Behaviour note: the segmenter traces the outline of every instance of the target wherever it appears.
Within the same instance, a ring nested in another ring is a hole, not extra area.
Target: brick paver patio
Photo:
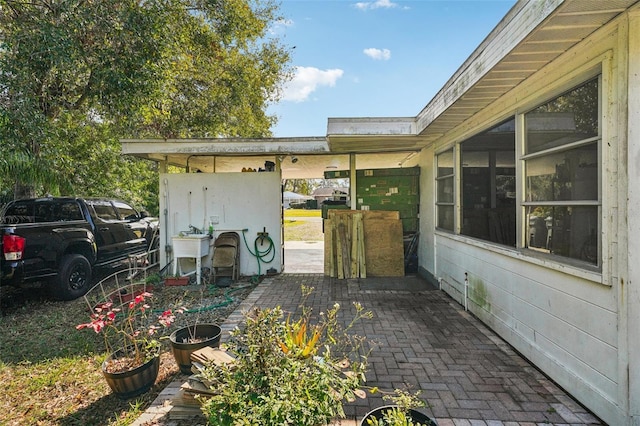
[[[547,378],[480,322],[444,293],[416,277],[352,280],[337,280],[318,274],[284,274],[264,280],[223,325],[223,336],[242,320],[242,314],[252,306],[271,307],[279,305],[285,310],[296,311],[301,299],[300,285],[312,286],[316,289],[307,303],[318,313],[338,302],[345,309],[357,300],[374,313],[374,319],[359,323],[357,331],[377,343],[369,361],[368,385],[388,389],[410,385],[412,389],[422,389],[421,397],[429,404],[423,411],[436,419],[439,426],[488,425],[601,425],[600,421]],[[183,376],[161,394],[150,409],[138,419],[135,425],[171,425],[170,400],[184,380]],[[356,425],[367,412],[386,403],[377,395],[345,406],[347,418],[335,424]]]

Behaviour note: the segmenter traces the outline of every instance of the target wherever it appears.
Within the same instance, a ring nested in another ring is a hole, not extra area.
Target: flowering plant
[[[365,338],[353,333],[352,326],[360,319],[371,318],[372,314],[357,303],[353,304],[354,314],[353,319],[345,324],[339,315],[340,305],[336,303],[331,309],[318,315],[317,323],[312,317],[311,309],[302,304],[300,317],[293,320],[291,315],[285,315],[280,307],[269,309],[256,309],[245,315],[245,327],[235,329],[227,346],[234,359],[233,363],[218,365],[212,362],[205,365],[200,375],[213,391],[203,402],[202,409],[210,425],[255,424],[263,426],[289,425],[308,426],[326,424],[334,417],[344,417],[343,401],[354,401],[356,396],[367,397],[361,386],[365,380],[369,348]],[[303,298],[307,297],[314,289],[302,286]]]
[[[103,302],[96,305],[93,309],[90,322],[77,325],[76,329],[91,329],[96,333],[102,333],[107,352],[111,354],[119,353],[118,357],[111,360],[106,365],[107,372],[113,373],[127,371],[140,365],[159,354],[160,344],[158,338],[159,330],[170,326],[175,321],[175,315],[171,310],[167,310],[158,315],[153,312],[149,304],[152,294],[148,292],[141,292],[127,302],[116,304],[112,301]]]

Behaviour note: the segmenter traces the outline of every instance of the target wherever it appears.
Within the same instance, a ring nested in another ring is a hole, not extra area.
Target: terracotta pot
[[[159,371],[160,360],[159,356],[154,357],[143,364],[133,369],[127,371],[116,373],[110,373],[106,371],[106,365],[110,359],[121,355],[117,352],[113,355],[109,356],[102,365],[102,372],[109,386],[117,397],[121,399],[129,399],[147,392],[153,385],[157,378]]]
[[[220,346],[221,330],[220,326],[213,324],[198,324],[195,326],[184,327],[173,332],[170,336],[170,341],[173,355],[180,369],[183,374],[192,374],[191,367],[192,367],[191,354],[199,349],[207,346],[215,348]],[[189,342],[190,337],[194,337],[198,340],[194,343]]]
[[[112,293],[107,297],[114,303],[126,303],[132,301],[137,296],[146,292],[150,292],[154,289],[153,285],[149,284],[138,284],[140,285],[128,286],[122,288],[118,291]]]
[[[419,423],[426,426],[437,426],[437,424],[434,420],[422,413],[418,411],[413,409],[409,409],[408,413],[412,421]],[[397,406],[391,405],[387,405],[385,406],[379,407],[371,411],[364,417],[360,423],[360,426],[368,426],[367,419],[376,419],[381,420],[383,417],[383,413],[387,410]],[[395,426],[393,425],[387,425],[390,426]]]
[[[166,277],[164,282],[166,287],[167,286],[184,286],[188,285],[189,281],[189,277],[187,276],[182,276],[180,277]]]

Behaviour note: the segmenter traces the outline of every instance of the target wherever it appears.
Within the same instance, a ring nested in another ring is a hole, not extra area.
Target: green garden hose
[[[271,262],[274,260],[276,252],[274,243],[272,239],[267,235],[259,236],[255,239],[254,244],[254,251],[252,252],[247,242],[245,234],[245,230],[242,231],[243,239],[246,247],[250,254],[257,258],[258,266],[258,273],[251,278],[250,281],[255,284],[259,282],[261,274],[261,262],[266,264]],[[266,239],[268,243],[268,247],[264,250],[260,250],[258,242],[260,240],[262,244]],[[269,254],[271,254],[271,258],[267,260],[266,259]]]
[[[196,313],[209,311],[227,306],[235,301],[229,295],[233,292],[241,290],[249,287],[253,287],[253,285],[244,286],[231,288],[224,292],[225,301],[220,303],[199,308],[191,309],[186,309],[184,313]],[[215,289],[215,285],[208,285],[209,293],[213,293]]]

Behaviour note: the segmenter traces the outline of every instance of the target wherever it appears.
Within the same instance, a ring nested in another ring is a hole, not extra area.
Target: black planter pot
[[[428,426],[437,426],[437,422],[426,415],[418,411],[413,409],[409,409],[408,414],[412,421]],[[381,420],[383,418],[383,414],[386,410],[391,409],[395,407],[394,405],[388,405],[379,407],[371,411],[364,417],[360,423],[360,426],[368,426],[367,420],[370,419],[372,420],[375,419]],[[390,426],[395,426],[393,425],[387,425]]]
[[[152,387],[156,380],[159,372],[160,360],[159,356],[154,357],[140,366],[128,371],[116,373],[108,373],[105,368],[108,361],[114,357],[112,354],[102,365],[102,372],[109,386],[117,397],[121,399],[129,399],[142,394],[148,391]],[[118,353],[114,355],[117,357]]]
[[[190,356],[193,352],[207,346],[215,348],[220,346],[221,330],[220,326],[213,324],[199,324],[195,326],[184,327],[173,332],[170,336],[170,341],[173,355],[175,360],[183,374],[192,374],[191,370],[192,364]],[[189,340],[192,336],[201,341],[194,343],[190,343]]]

